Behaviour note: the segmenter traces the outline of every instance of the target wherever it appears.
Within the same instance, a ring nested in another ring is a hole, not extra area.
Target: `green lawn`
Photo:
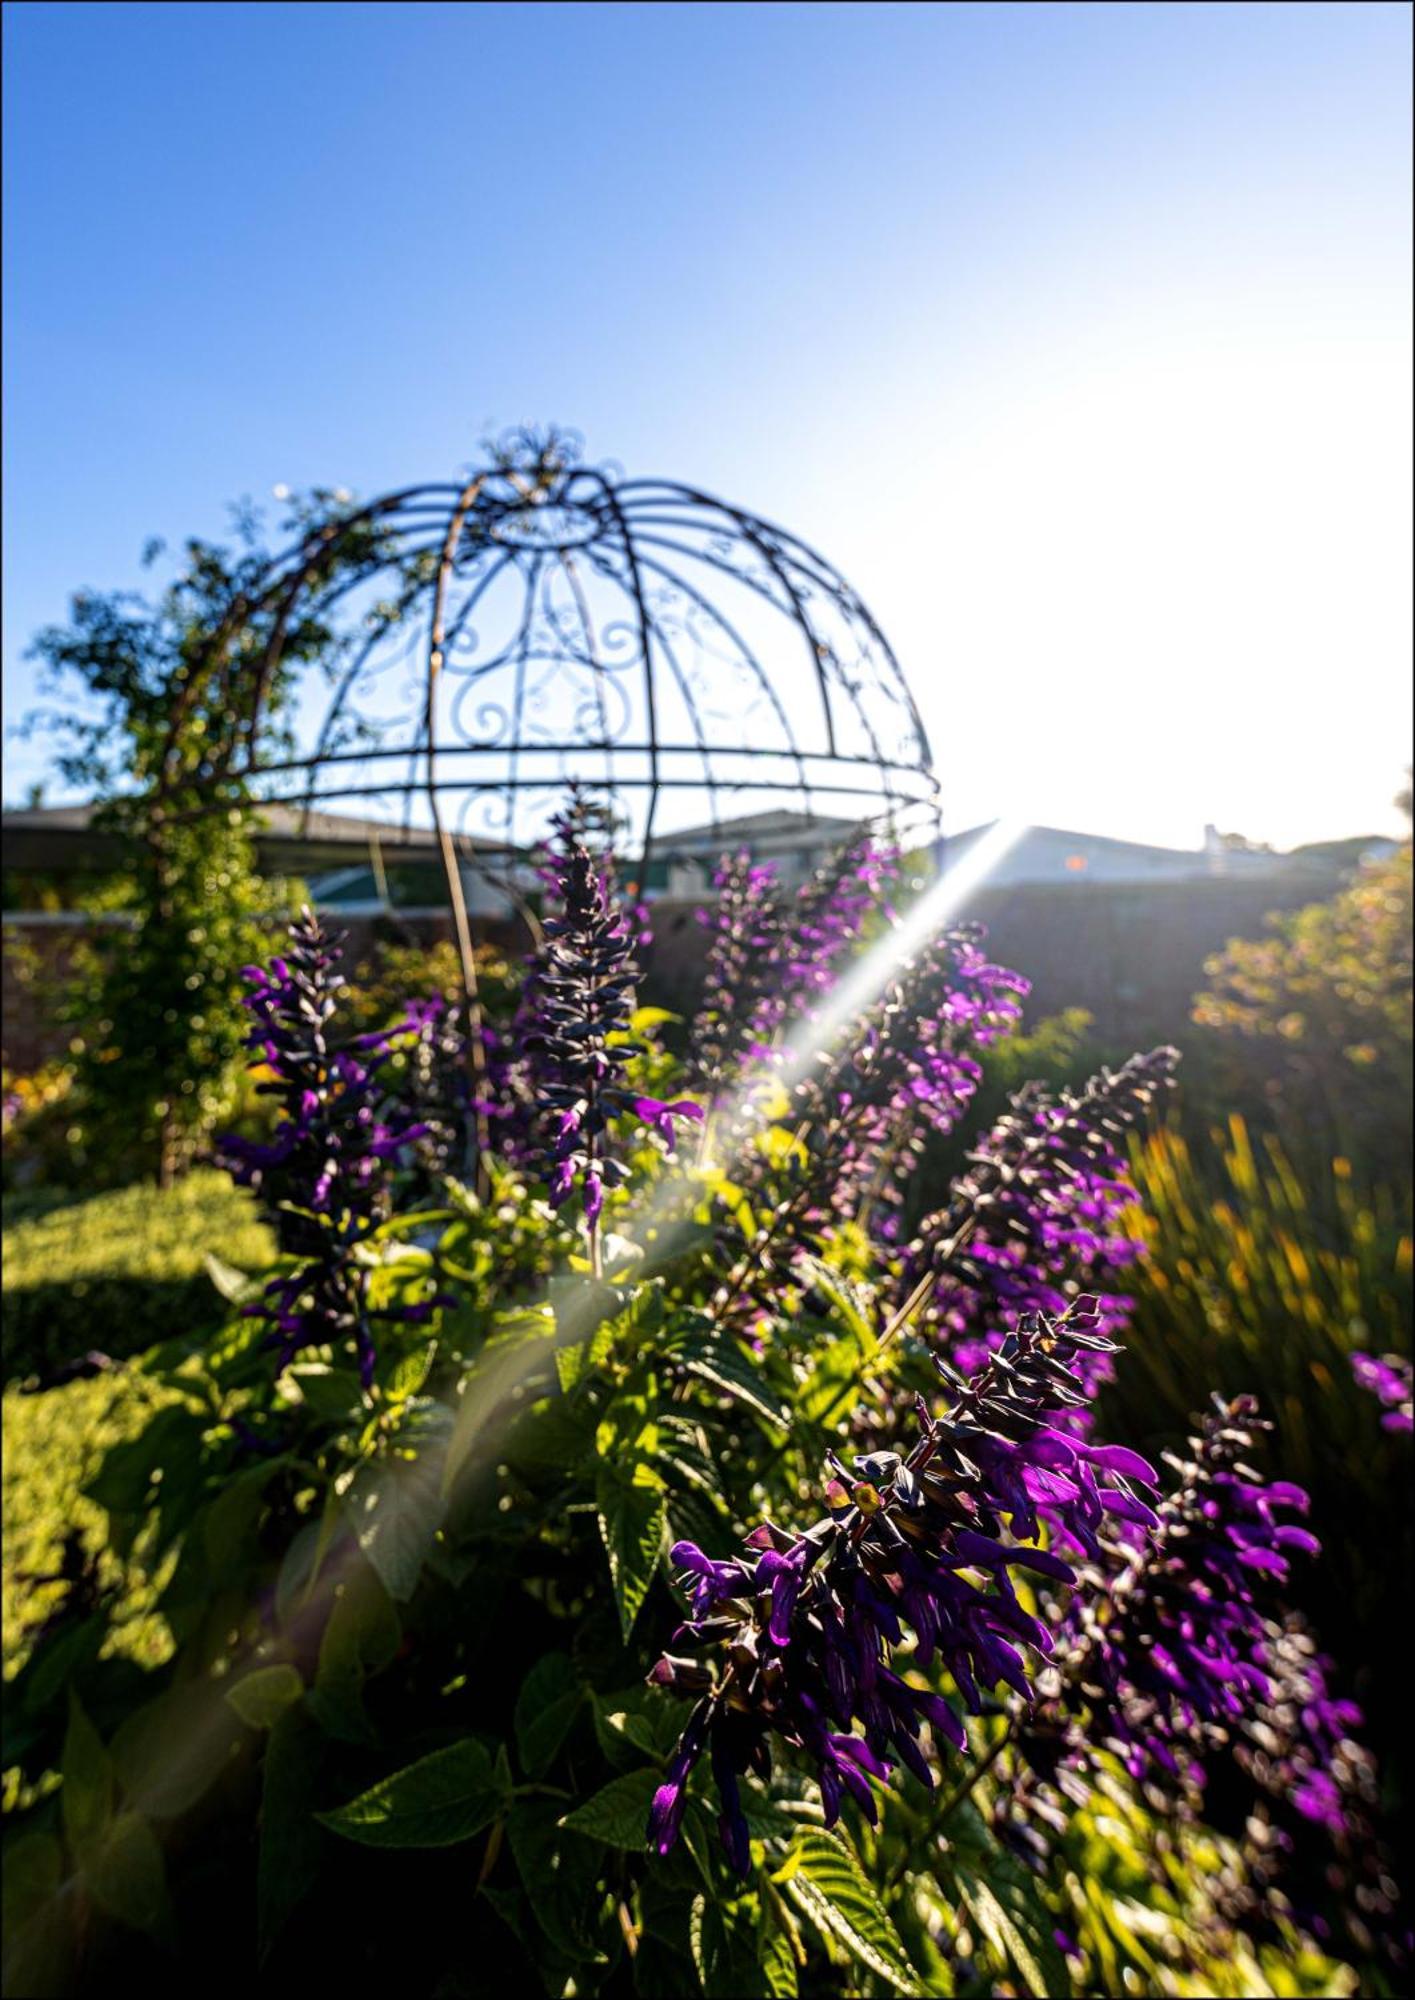
[[[139,1185],[83,1198],[51,1193],[6,1197],[4,1205],[3,1337],[0,1341],[4,1380],[49,1374],[92,1349],[123,1359],[161,1341],[217,1323],[226,1310],[203,1266],[208,1249],[239,1269],[257,1269],[273,1256],[273,1241],[246,1191],[235,1188],[224,1173],[210,1168],[196,1171],[169,1191]]]
[[[162,1340],[215,1328],[230,1312],[204,1269],[207,1249],[238,1269],[257,1269],[275,1254],[272,1235],[257,1219],[251,1197],[216,1170],[198,1170],[171,1191],[138,1186],[81,1199],[55,1194],[5,1198],[3,1245],[4,1472],[3,1653],[6,1678],[19,1669],[34,1629],[60,1591],[25,1580],[56,1569],[63,1533],[73,1525],[100,1555],[103,1581],[122,1587],[126,1618],[116,1637],[117,1649],[150,1661],[168,1646],[166,1628],[147,1614],[157,1586],[125,1571],[106,1547],[106,1517],[79,1494],[109,1445],[141,1428],[159,1392],[137,1372],[122,1367],[42,1390],[36,1382],[92,1349],[123,1360]]]

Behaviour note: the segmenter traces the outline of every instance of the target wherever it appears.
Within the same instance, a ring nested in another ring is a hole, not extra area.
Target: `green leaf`
[[[157,1412],[138,1436],[110,1447],[96,1474],[82,1490],[85,1496],[114,1515],[135,1515],[145,1511],[155,1473],[162,1468],[165,1480],[168,1464],[199,1449],[201,1420],[185,1407],[167,1407]]]
[[[1004,1964],[1014,1967],[1030,1993],[1043,2000],[1070,1995],[1071,1984],[1065,1960],[1054,1941],[1050,1916],[1031,1882],[1006,1856],[998,1855],[998,1868],[989,1870],[989,1879],[971,1869],[958,1869],[954,1879],[975,1918],[977,1926]]]
[[[797,1945],[778,1894],[764,1874],[759,1891],[759,1919],[757,1935],[757,1958],[763,1989],[769,2000],[795,2000],[798,1992],[798,1968]]]
[[[690,1946],[704,1994],[711,2000],[732,2000],[750,1990],[757,1963],[750,1918],[740,1901],[724,1902],[718,1897],[697,1896],[692,1904],[689,1927]]]
[[[267,1460],[230,1478],[204,1512],[202,1540],[211,1570],[218,1578],[237,1567],[243,1552],[251,1548],[262,1510],[265,1488],[282,1460]]]
[[[640,1769],[616,1778],[562,1819],[562,1827],[624,1851],[642,1851],[646,1844],[649,1809],[655,1792],[662,1781],[660,1772],[654,1769]]]
[[[258,1297],[267,1277],[263,1272],[257,1275],[237,1269],[209,1250],[204,1257],[204,1265],[213,1285],[222,1298],[232,1304],[243,1305]]]
[[[341,1509],[336,1496],[330,1491],[320,1517],[307,1522],[294,1537],[286,1551],[276,1578],[276,1622],[283,1628],[308,1600],[341,1524]]]
[[[52,1834],[36,1831],[21,1835],[5,1847],[3,1878],[3,1930],[7,1940],[14,1938],[57,1893],[61,1880],[63,1856],[60,1842]]]
[[[69,1704],[69,1721],[61,1756],[61,1811],[65,1834],[71,1850],[80,1858],[104,1836],[112,1816],[114,1784],[111,1760],[94,1728],[71,1689]]]
[[[794,1400],[798,1418],[804,1423],[819,1424],[832,1419],[839,1420],[858,1395],[863,1372],[875,1344],[873,1338],[866,1349],[853,1332],[838,1337],[822,1352],[796,1392]]]
[[[407,1601],[414,1592],[446,1511],[442,1471],[453,1424],[451,1412],[427,1398],[406,1402],[385,1453],[359,1467],[341,1493],[349,1521],[363,1551],[395,1601]]]
[[[655,1720],[666,1713],[673,1723],[675,1734],[667,1740],[671,1746],[682,1723],[675,1705],[658,1696],[646,1696],[646,1690],[637,1687],[621,1695],[593,1696],[595,1728],[601,1749],[612,1764],[642,1764],[643,1757],[659,1757],[666,1747],[655,1727]]]
[[[707,1382],[721,1393],[750,1409],[778,1429],[786,1428],[790,1418],[774,1400],[755,1363],[732,1336],[707,1337],[695,1335],[677,1347],[676,1352],[689,1373]]]
[[[373,1741],[373,1732],[362,1703],[365,1678],[387,1666],[396,1655],[402,1638],[399,1616],[378,1575],[370,1566],[358,1563],[340,1585],[322,1637],[314,1688],[308,1700],[312,1712],[329,1734],[341,1741],[357,1743]]]
[[[627,1484],[609,1467],[603,1467],[597,1480],[597,1501],[600,1532],[607,1553],[623,1638],[627,1642],[662,1552],[666,1519],[665,1495],[649,1486]]]
[[[782,1882],[786,1894],[822,1933],[844,1947],[861,1964],[902,1994],[918,1994],[918,1982],[893,1924],[851,1850],[836,1835],[812,1827],[798,1832],[784,1868],[775,1879]]]
[[[877,1343],[872,1297],[867,1289],[854,1283],[842,1273],[807,1252],[797,1258],[797,1270],[810,1281],[811,1288],[827,1300],[834,1314],[854,1337],[863,1353],[870,1354]]]
[[[586,1696],[567,1655],[551,1652],[535,1663],[522,1684],[515,1710],[515,1733],[521,1767],[529,1778],[540,1779],[550,1767]]]
[[[354,1414],[362,1412],[364,1405],[364,1393],[357,1373],[352,1369],[316,1364],[311,1364],[289,1369],[284,1380],[298,1389],[300,1397],[316,1417],[326,1421],[342,1422]]]
[[[297,1669],[290,1663],[281,1663],[254,1670],[226,1691],[226,1700],[249,1727],[259,1730],[271,1729],[289,1706],[300,1699],[305,1686]]]
[[[60,1629],[39,1643],[26,1670],[24,1686],[24,1703],[29,1712],[39,1713],[76,1681],[97,1656],[108,1636],[108,1621],[102,1614],[96,1613],[66,1629]]]
[[[318,1879],[320,1854],[324,1841],[312,1810],[315,1787],[326,1753],[326,1740],[301,1707],[286,1708],[271,1731],[263,1764],[257,1887],[257,1960],[263,1961],[289,1917],[305,1899]]]
[[[85,1857],[82,1871],[94,1898],[108,1913],[136,1929],[151,1933],[161,1927],[168,1915],[164,1865],[161,1847],[149,1823],[139,1813],[127,1811],[112,1822],[102,1840]]]
[[[658,1026],[681,1020],[682,1016],[657,1005],[645,1005],[633,1009],[629,1019],[629,1030],[632,1035],[643,1034]]]
[[[490,1338],[465,1376],[442,1471],[443,1490],[450,1494],[465,1470],[482,1455],[482,1447],[494,1444],[499,1451],[503,1440],[497,1424],[504,1399],[540,1383],[540,1394],[553,1378],[552,1360],[557,1345],[569,1336],[558,1335],[554,1316],[548,1307],[518,1311]]]
[[[245,1735],[235,1715],[216,1698],[209,1684],[182,1682],[128,1715],[116,1731],[109,1751],[114,1771],[128,1804],[150,1818],[174,1818],[190,1809],[240,1752]]]
[[[523,1798],[516,1800],[506,1822],[509,1845],[527,1895],[527,1909],[521,1913],[523,1925],[528,1912],[553,1947],[579,1963],[581,1979],[586,1961],[604,1958],[596,1936],[604,1897],[598,1851],[562,1828],[554,1801]]]
[[[392,1848],[446,1847],[469,1839],[507,1809],[510,1788],[487,1747],[469,1738],[436,1752],[395,1773],[338,1809],[315,1815],[319,1822],[345,1838],[370,1846]]]

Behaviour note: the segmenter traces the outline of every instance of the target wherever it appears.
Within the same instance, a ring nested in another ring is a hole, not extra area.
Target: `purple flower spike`
[[[961,1387],[948,1414],[935,1420],[921,1407],[920,1436],[906,1457],[890,1450],[864,1454],[849,1467],[835,1461],[827,1516],[802,1535],[765,1521],[748,1536],[748,1554],[720,1560],[683,1541],[671,1553],[691,1598],[691,1617],[675,1635],[674,1648],[700,1651],[713,1688],[707,1713],[723,1816],[719,1827],[732,1865],[745,1870],[748,1850],[737,1789],[741,1773],[769,1771],[773,1738],[802,1752],[815,1770],[827,1823],[832,1823],[848,1795],[873,1819],[873,1788],[902,1764],[926,1785],[933,1773],[920,1736],[925,1723],[956,1750],[965,1746],[963,1725],[951,1702],[891,1670],[890,1657],[912,1630],[917,1666],[942,1665],[968,1708],[977,1713],[1000,1685],[1030,1704],[1028,1653],[1048,1653],[1053,1639],[1043,1619],[1023,1608],[1011,1576],[1017,1567],[1067,1582],[1072,1568],[1047,1548],[1002,1539],[1005,1518],[1031,1506],[1023,1478],[1036,1438],[1041,1460],[1073,1463],[1078,1448],[1059,1432],[1049,1444],[1043,1417],[1073,1402],[1068,1365],[1077,1353],[1109,1350],[1086,1300],[1063,1322],[1031,1317],[1010,1334],[985,1375]],[[1101,1462],[1051,1506],[1103,1512],[1109,1497],[1131,1497],[1123,1481],[1145,1462],[1125,1453],[1112,1465]],[[677,1650],[649,1676],[654,1685],[690,1692],[698,1687]],[[703,1725],[697,1710],[689,1734]]]
[[[1386,1408],[1381,1420],[1382,1428],[1392,1432],[1411,1432],[1415,1427],[1415,1408],[1412,1404],[1412,1365],[1409,1360],[1394,1354],[1377,1357],[1358,1351],[1351,1355],[1353,1372],[1359,1385],[1376,1396]]]
[[[231,1136],[220,1143],[219,1155],[236,1181],[257,1191],[284,1249],[302,1259],[300,1270],[274,1281],[248,1314],[268,1321],[268,1343],[283,1366],[307,1346],[354,1344],[364,1387],[373,1381],[376,1357],[366,1300],[368,1272],[352,1255],[359,1243],[391,1214],[395,1176],[416,1145],[429,1139],[434,1128],[391,1095],[381,1072],[392,1054],[390,1036],[360,1037],[358,1046],[333,1047],[328,1036],[344,982],[337,972],[340,940],[327,935],[309,911],[291,928],[289,954],[243,973],[252,989],[244,1002],[254,1021],[246,1045],[274,1074],[257,1089],[278,1099],[279,1115],[272,1141],[260,1144]],[[387,1311],[384,1318],[425,1318],[426,1304]]]

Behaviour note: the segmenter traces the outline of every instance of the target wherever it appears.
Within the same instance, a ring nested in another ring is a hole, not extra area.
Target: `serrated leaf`
[[[662,1552],[666,1519],[665,1495],[649,1486],[628,1484],[607,1468],[602,1468],[597,1483],[597,1503],[600,1532],[606,1550],[624,1641],[628,1640]]]
[[[586,1696],[567,1655],[551,1652],[535,1663],[522,1684],[515,1709],[515,1734],[521,1766],[528,1777],[538,1780],[550,1767]]]
[[[733,2000],[747,1991],[757,1962],[750,1916],[740,1902],[724,1902],[718,1897],[697,1896],[691,1906],[689,1928],[690,1947],[703,1992],[711,2000]]]
[[[246,1674],[226,1691],[225,1698],[246,1725],[258,1730],[271,1730],[287,1708],[300,1699],[305,1686],[297,1669],[290,1663],[277,1663]]]
[[[764,1991],[769,2000],[795,2000],[798,1992],[798,1947],[777,1894],[764,1874],[759,1887],[759,1917],[757,1933],[757,1959]]]
[[[596,1931],[603,1897],[599,1854],[590,1844],[561,1829],[558,1805],[548,1800],[522,1798],[515,1801],[506,1823],[508,1842],[527,1895],[527,1905],[520,1913],[523,1926],[529,1916],[555,1949],[583,1964],[604,1955],[597,1947]]]
[[[414,1592],[446,1511],[443,1468],[453,1421],[450,1411],[429,1400],[419,1398],[406,1403],[384,1454],[360,1467],[342,1493],[346,1515],[363,1551],[395,1601],[407,1601]]]
[[[755,1364],[733,1338],[727,1337],[709,1340],[694,1336],[675,1351],[689,1373],[707,1382],[722,1394],[752,1410],[778,1429],[786,1428],[789,1420],[787,1415],[773,1399]]]
[[[867,1356],[878,1341],[872,1308],[874,1302],[869,1291],[811,1254],[805,1253],[797,1258],[797,1270],[829,1303],[835,1315],[845,1326]]]
[[[389,1848],[423,1848],[451,1846],[471,1838],[507,1809],[510,1789],[490,1752],[478,1741],[467,1739],[425,1757],[384,1779],[340,1808],[314,1815],[320,1823],[341,1836],[364,1845]]]
[[[799,1830],[783,1872],[785,1894],[818,1929],[844,1947],[857,1961],[901,1993],[913,1995],[920,1991],[897,1931],[855,1856],[837,1836],[819,1829]]]
[[[832,1418],[841,1418],[861,1378],[865,1352],[854,1333],[848,1333],[835,1340],[817,1359],[796,1392],[794,1400],[798,1417],[806,1424],[817,1424]]]
[[[566,1829],[624,1851],[642,1851],[646,1845],[649,1809],[662,1775],[654,1769],[641,1769],[616,1778],[562,1819],[560,1824]]]
[[[982,1933],[1004,1964],[1013,1967],[1036,2000],[1064,2000],[1072,1988],[1065,1961],[1052,1938],[1050,1916],[1027,1878],[1022,1876],[1000,1856],[1001,1865],[990,1880],[970,1869],[959,1870],[955,1879]]]

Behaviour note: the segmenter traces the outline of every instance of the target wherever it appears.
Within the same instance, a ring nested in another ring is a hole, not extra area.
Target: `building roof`
[[[1182,859],[1197,860],[1203,853],[1202,849],[1177,848],[1040,825],[1028,825],[1023,831],[1023,838],[1028,834],[1044,834],[1064,841],[1081,842],[1121,855],[1160,855],[1177,860]],[[995,819],[957,833],[946,834],[942,837],[945,848],[953,848],[975,842],[999,824]]]
[[[806,835],[828,840],[842,838],[855,830],[859,824],[858,820],[785,808],[778,808],[664,832],[655,837],[654,847],[670,851],[676,846],[730,842],[734,840],[790,840]]]
[[[377,838],[382,846],[406,846],[436,850],[437,836],[431,828],[401,826],[383,821],[258,800],[251,802],[252,810],[259,813],[262,833],[269,838],[366,846],[371,838]],[[81,835],[88,832],[99,806],[84,804],[6,809],[3,814],[3,830],[6,835],[27,833],[42,834]]]

